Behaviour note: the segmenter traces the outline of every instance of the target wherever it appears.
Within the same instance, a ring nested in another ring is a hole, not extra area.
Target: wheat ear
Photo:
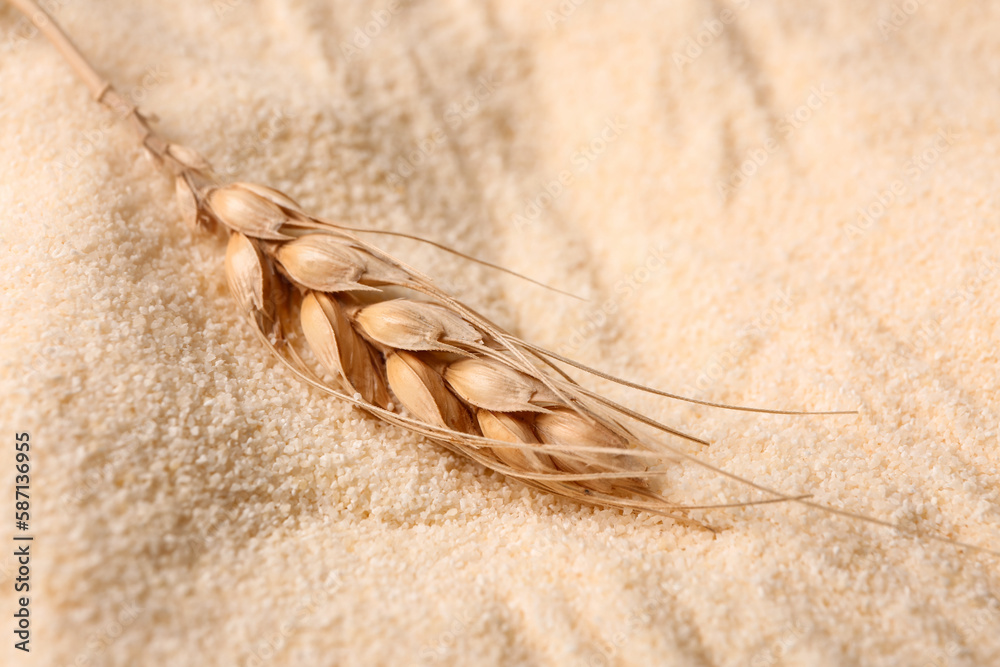
[[[164,140],[149,127],[148,120],[95,72],[55,22],[31,0],[8,0],[38,26],[84,81],[97,101],[126,116],[150,158],[175,177],[177,198],[184,218],[193,228],[222,228],[229,236],[225,265],[227,280],[234,297],[260,339],[277,358],[307,384],[350,403],[383,420],[421,434],[489,468],[555,494],[596,505],[652,511],[691,524],[683,511],[779,502],[795,502],[833,514],[897,530],[904,534],[996,555],[1000,552],[809,501],[806,496],[785,494],[706,463],[675,446],[636,435],[636,425],[643,425],[675,437],[705,445],[705,441],[650,419],[579,385],[554,363],[561,362],[608,380],[656,394],[710,406],[782,414],[857,414],[853,411],[811,413],[730,406],[677,396],[607,375],[515,337],[435,286],[433,280],[361,239],[353,228],[308,215],[291,197],[269,187],[248,183],[220,184],[207,161],[193,150]],[[687,461],[768,495],[766,499],[723,505],[681,505],[669,502],[650,483],[672,458]],[[314,368],[302,357],[301,340],[320,368]],[[335,384],[324,381],[320,369],[335,378]],[[408,415],[396,409],[393,396],[406,408]]]

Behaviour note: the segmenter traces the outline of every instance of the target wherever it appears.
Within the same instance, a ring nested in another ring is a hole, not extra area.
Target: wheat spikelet
[[[350,228],[307,215],[289,196],[267,187],[243,182],[218,187],[204,168],[186,162],[180,171],[190,187],[177,189],[182,207],[195,202],[195,219],[208,228],[218,223],[230,233],[226,263],[227,280],[239,306],[272,352],[304,380],[389,422],[416,431],[492,469],[549,492],[591,504],[652,511],[692,525],[703,525],[684,516],[684,510],[728,507],[803,499],[807,496],[784,495],[709,466],[678,449],[642,439],[627,422],[636,422],[702,445],[708,443],[625,408],[577,384],[551,362],[563,358],[518,339],[436,287],[431,279],[359,238]],[[665,472],[666,454],[693,462],[774,496],[767,499],[720,505],[682,505],[668,501],[654,486],[654,479]],[[335,385],[326,383],[295,346],[301,340],[322,369],[337,380]],[[602,377],[618,380],[577,365]]]
[[[226,264],[227,280],[238,304],[274,352],[297,371],[375,414],[419,431],[499,471],[557,493],[591,502],[669,511],[678,509],[650,490],[649,478],[658,472],[659,455],[647,449],[609,405],[590,396],[569,380],[545,371],[536,354],[517,339],[436,288],[431,280],[373,247],[342,227],[307,215],[287,196],[262,186],[240,183],[208,189],[197,197],[199,217],[219,221],[230,233]],[[300,338],[324,371],[338,379],[335,386],[326,385],[294,346]],[[397,412],[396,400],[409,415]],[[187,189],[178,195],[190,200]]]
[[[648,510],[690,523],[683,510],[791,501],[844,517],[886,527],[911,536],[998,555],[997,551],[806,500],[806,496],[785,494],[706,463],[679,448],[638,433],[639,426],[704,445],[708,443],[620,405],[572,380],[556,363],[562,363],[625,386],[707,406],[781,414],[857,414],[853,411],[811,413],[730,406],[682,397],[610,376],[517,338],[441,290],[428,277],[361,240],[353,228],[310,216],[287,194],[251,182],[220,185],[207,161],[192,149],[166,141],[150,128],[148,120],[96,73],[53,20],[31,0],[7,0],[29,17],[59,50],[99,102],[123,114],[149,157],[174,177],[181,216],[192,228],[224,230],[229,236],[225,262],[226,278],[237,304],[266,346],[295,374],[313,387],[349,402],[383,420],[421,434],[500,473],[562,496],[603,506]],[[671,460],[687,461],[767,495],[765,499],[727,505],[682,506],[668,501],[654,483]],[[334,384],[324,381],[320,369],[336,379]]]

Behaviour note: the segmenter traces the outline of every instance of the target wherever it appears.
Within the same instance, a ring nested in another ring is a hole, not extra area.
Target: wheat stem
[[[101,76],[73,43],[57,22],[33,0],[6,0],[28,18],[56,48],[89,90],[94,99],[112,111],[128,119],[131,128],[140,142],[156,159],[177,173],[183,172],[185,166],[174,159],[169,153],[169,143],[164,140],[149,127],[148,119],[114,89],[111,83]]]

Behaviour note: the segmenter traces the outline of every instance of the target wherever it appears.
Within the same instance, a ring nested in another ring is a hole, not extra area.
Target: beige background
[[[158,117],[162,133],[199,149],[225,174],[283,188],[317,213],[354,224],[418,233],[591,298],[583,305],[408,242],[385,238],[383,246],[436,275],[457,294],[525,337],[638,381],[711,399],[774,407],[861,408],[860,418],[774,417],[696,408],[595,383],[634,407],[714,441],[701,457],[757,481],[900,523],[1000,549],[998,477],[1000,242],[998,211],[1000,8],[985,2],[884,2],[535,2],[141,1],[56,0],[55,13],[103,73]],[[92,101],[53,50],[0,2],[0,283],[3,498],[10,498],[14,431],[30,430],[33,449],[33,652],[28,663],[10,649],[12,558],[1,556],[5,664],[212,665],[983,665],[1000,663],[999,561],[787,505],[711,513],[718,537],[648,517],[585,509],[518,486],[304,388],[273,362],[237,318],[223,281],[221,243],[186,230],[172,198],[172,185],[143,158],[126,129]],[[753,495],[686,465],[669,479],[678,498],[715,502]],[[562,173],[565,183],[557,197],[539,197]],[[367,42],[347,50],[376,12]]]

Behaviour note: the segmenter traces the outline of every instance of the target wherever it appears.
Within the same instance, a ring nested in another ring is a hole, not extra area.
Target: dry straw
[[[733,505],[791,501],[924,538],[976,549],[980,548],[812,502],[765,487],[709,465],[681,449],[650,436],[652,431],[703,445],[708,443],[632,411],[580,385],[560,368],[560,363],[645,391],[715,407],[728,407],[649,389],[598,372],[517,338],[435,286],[433,280],[361,239],[353,229],[309,215],[290,197],[273,189],[250,183],[219,184],[206,160],[192,150],[164,140],[151,130],[145,117],[127,103],[87,63],[56,24],[30,0],[8,0],[30,18],[60,50],[99,101],[127,117],[148,155],[176,179],[176,194],[184,217],[193,228],[221,229],[230,236],[224,265],[231,292],[263,343],[298,377],[321,391],[345,400],[381,419],[423,435],[491,469],[554,494],[597,505],[652,511],[691,524],[685,510],[732,506],[684,506],[666,500],[656,482],[671,462],[682,459],[764,493],[763,499]],[[803,414],[788,411],[733,408],[783,414]]]

